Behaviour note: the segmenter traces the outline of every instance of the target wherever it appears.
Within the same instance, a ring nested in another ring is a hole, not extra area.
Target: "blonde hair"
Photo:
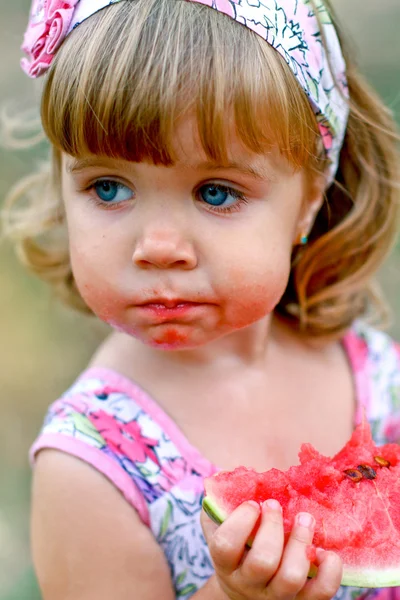
[[[52,158],[47,169],[22,180],[11,193],[6,203],[5,214],[6,231],[15,239],[21,259],[29,269],[51,284],[60,297],[79,310],[91,312],[79,295],[71,270],[60,186],[60,152],[76,156],[92,153],[124,158],[133,161],[150,160],[157,164],[169,165],[174,163],[173,136],[177,119],[188,114],[196,114],[202,147],[209,158],[224,162],[229,156],[226,121],[232,116],[240,139],[250,150],[260,153],[277,146],[284,157],[297,169],[302,168],[313,177],[327,168],[316,120],[306,95],[279,54],[257,35],[216,11],[195,3],[166,0],[131,0],[117,3],[95,14],[73,31],[60,48],[45,84],[41,112],[44,131],[52,146]],[[399,187],[396,179],[399,165],[395,127],[391,114],[357,72],[342,41],[343,50],[347,64],[350,95],[350,116],[335,183],[328,189],[323,207],[317,216],[307,247],[294,247],[290,280],[276,311],[278,316],[314,339],[339,338],[357,317],[368,316],[383,320],[385,309],[373,277],[392,247],[397,229]],[[21,199],[28,203],[19,209]]]

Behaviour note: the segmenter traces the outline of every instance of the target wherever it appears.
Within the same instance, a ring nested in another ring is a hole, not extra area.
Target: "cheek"
[[[92,244],[86,239],[86,244],[76,244],[73,239],[70,242],[70,256],[72,269],[77,287],[84,301],[91,309],[96,314],[101,318],[107,317],[112,311],[113,306],[115,311],[115,293],[113,293],[113,287],[111,273],[116,273],[115,268],[108,257],[101,252],[101,244],[94,240]]]
[[[253,253],[247,260],[231,264],[226,270],[226,274],[224,278],[224,295],[227,299],[227,318],[234,326],[239,328],[256,321],[271,313],[279,302],[287,286],[290,273],[290,261],[291,255],[290,248],[285,253],[281,249],[275,253],[270,249],[267,253],[264,249],[260,248],[257,252]]]

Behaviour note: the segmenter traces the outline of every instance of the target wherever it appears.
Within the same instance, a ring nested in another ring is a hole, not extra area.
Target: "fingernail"
[[[311,514],[307,513],[299,513],[297,516],[297,524],[301,526],[309,528],[313,527],[315,523],[315,519],[314,518]]]
[[[318,560],[318,561],[322,561],[326,552],[325,550],[321,548],[317,548],[316,551],[316,556]]]
[[[273,499],[268,499],[263,503],[263,507],[267,507],[272,510],[281,512],[282,510],[282,508],[280,504],[277,500]]]
[[[260,504],[255,501],[251,500],[246,503],[251,506],[256,508],[258,511],[260,508]]]

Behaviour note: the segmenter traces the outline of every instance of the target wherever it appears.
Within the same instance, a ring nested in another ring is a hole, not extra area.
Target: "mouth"
[[[157,307],[167,309],[173,309],[180,308],[184,306],[196,306],[205,303],[203,302],[197,302],[189,300],[183,299],[178,299],[157,298],[148,300],[142,303],[138,303],[137,306],[142,307]]]
[[[178,318],[191,313],[204,306],[207,303],[201,302],[195,302],[182,299],[153,299],[137,305],[137,307],[142,313],[146,313],[163,319],[169,319]]]

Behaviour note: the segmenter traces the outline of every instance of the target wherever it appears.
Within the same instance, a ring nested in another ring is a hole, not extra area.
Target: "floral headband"
[[[307,95],[316,116],[327,156],[330,160],[329,174],[331,183],[337,171],[340,153],[346,129],[349,110],[346,68],[339,41],[330,16],[322,0],[315,0],[318,16],[309,0],[184,0],[205,5],[227,15],[257,33],[282,55]],[[120,0],[33,0],[29,23],[25,34],[22,48],[28,58],[22,59],[21,64],[24,71],[34,79],[45,73],[50,66],[58,49],[68,34],[80,23],[101,9]],[[322,40],[323,36],[328,50],[328,57]],[[322,32],[319,23],[324,27]]]

